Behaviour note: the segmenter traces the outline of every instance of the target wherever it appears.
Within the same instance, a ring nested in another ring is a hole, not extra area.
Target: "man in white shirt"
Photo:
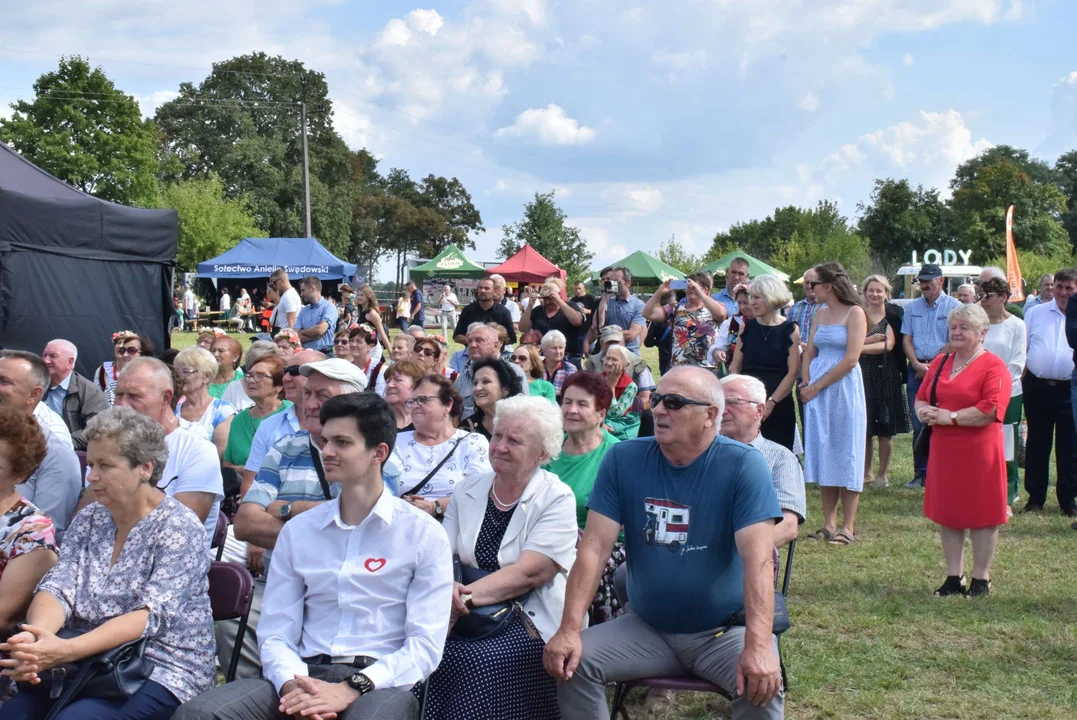
[[[278,294],[280,298],[271,316],[271,325],[275,328],[294,328],[298,314],[302,306],[302,301],[299,294],[290,283],[288,272],[282,268],[278,268],[271,276],[268,284],[269,288]]]
[[[457,312],[460,307],[459,300],[449,284],[444,284],[440,298],[440,323],[443,337],[450,338],[449,331],[455,328],[457,321]]]
[[[339,497],[300,515],[280,531],[260,619],[260,649],[264,679],[244,679],[214,689],[183,704],[173,717],[177,720],[275,720],[283,713],[360,719],[401,720],[418,718],[418,703],[409,688],[428,677],[440,662],[448,629],[453,583],[451,549],[444,531],[432,517],[391,494],[384,485],[381,469],[394,447],[396,435],[393,413],[384,400],[371,393],[354,393],[329,399],[320,410],[325,480],[339,486]]]
[[[1054,444],[1057,476],[1056,492],[1061,511],[1068,516],[1077,517],[1077,432],[1075,428],[1071,397],[1071,380],[1074,370],[1073,351],[1067,341],[1065,323],[1068,304],[1077,289],[1077,270],[1067,268],[1056,272],[1053,300],[1034,306],[1025,317],[1027,336],[1026,374],[1022,381],[1028,431],[1026,449],[1025,489],[1030,495],[1021,512],[1042,512],[1048,487],[1051,451]]]
[[[42,401],[37,404],[32,413],[35,419],[42,428],[52,433],[62,440],[69,447],[74,449],[74,444],[69,430],[64,422],[62,417],[55,412]]]
[[[222,291],[219,308],[221,312],[226,314],[230,311],[231,307],[231,299],[226,287]]]
[[[197,300],[195,295],[189,285],[184,285],[183,307],[185,319],[187,323],[187,329],[190,330],[193,328],[197,318]]]

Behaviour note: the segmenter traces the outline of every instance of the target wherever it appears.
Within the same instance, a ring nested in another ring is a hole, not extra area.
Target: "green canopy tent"
[[[760,275],[767,274],[773,275],[786,282],[790,280],[789,275],[739,250],[730,253],[707,265],[702,269],[714,275],[724,275],[727,268],[734,259],[741,258],[748,262],[750,275],[754,278]]]
[[[611,264],[611,266],[624,266],[631,272],[633,285],[660,285],[667,279],[685,279],[685,274],[642,251],[637,251],[627,257],[617,262]],[[599,275],[596,271],[592,276],[592,280],[598,280]]]
[[[410,278],[418,284],[429,278],[471,278],[475,279],[486,277],[486,270],[472,261],[453,243],[446,247],[434,258],[429,261],[410,270]]]

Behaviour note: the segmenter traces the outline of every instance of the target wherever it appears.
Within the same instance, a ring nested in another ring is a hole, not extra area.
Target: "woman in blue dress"
[[[867,319],[855,288],[840,263],[826,263],[815,268],[817,280],[813,281],[817,302],[825,305],[815,316],[810,331],[807,348],[802,357],[802,379],[800,395],[804,410],[805,442],[805,481],[820,485],[825,525],[813,536],[835,544],[846,545],[855,540],[855,518],[862,486],[867,426],[865,394],[859,360],[867,330]],[[842,506],[842,528],[837,530],[836,519],[839,500]]]

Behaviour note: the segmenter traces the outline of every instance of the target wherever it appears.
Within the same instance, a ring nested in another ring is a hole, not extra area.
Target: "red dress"
[[[1007,478],[1002,421],[1010,401],[1011,381],[1007,366],[993,354],[985,351],[951,381],[950,377],[954,359],[952,354],[942,367],[936,392],[937,404],[945,413],[941,424],[933,426],[925,486],[924,515],[939,525],[953,529],[976,529],[1001,525],[1007,522]],[[948,426],[949,413],[969,407],[988,413],[994,407],[995,421],[983,427]],[[929,402],[932,382],[945,356],[940,356],[932,362],[917,395],[918,400]]]

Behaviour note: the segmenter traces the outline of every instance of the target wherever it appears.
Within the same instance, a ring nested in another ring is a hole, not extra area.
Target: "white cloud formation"
[[[632,208],[632,213],[642,213],[646,214],[655,212],[662,207],[664,200],[663,195],[661,190],[649,185],[641,187],[633,187],[626,190],[624,194]]]
[[[432,9],[428,10],[420,9],[416,9],[408,14],[409,21],[415,28],[432,36],[436,36],[437,32],[444,24],[444,20],[438,12]]]
[[[132,96],[138,104],[141,112],[144,117],[152,117],[155,113],[158,107],[180,95],[177,91],[165,90],[162,90],[143,95],[135,93]]]
[[[512,125],[498,129],[493,135],[498,138],[514,138],[535,140],[546,145],[586,145],[594,139],[596,133],[592,128],[582,125],[576,120],[568,116],[562,108],[552,103],[543,108],[535,108],[526,110],[518,115]]]
[[[799,109],[807,113],[813,113],[819,108],[820,102],[817,96],[813,93],[809,92],[801,98],[798,104]]]
[[[526,16],[531,23],[537,26],[544,25],[546,18],[546,11],[543,0],[490,0],[490,4],[499,14],[512,16],[520,14]]]
[[[910,54],[906,53],[903,58],[903,64],[906,66],[912,66],[914,63],[914,57]]]

